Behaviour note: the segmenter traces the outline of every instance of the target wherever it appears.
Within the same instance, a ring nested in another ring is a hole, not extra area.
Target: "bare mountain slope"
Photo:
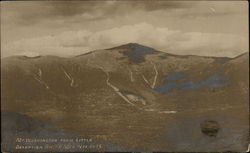
[[[57,127],[78,132],[83,136],[93,136],[100,135],[109,141],[126,145],[132,148],[141,148],[142,150],[159,151],[169,150],[174,151],[203,151],[234,150],[238,151],[246,148],[245,140],[248,120],[247,115],[249,90],[248,85],[248,53],[232,59],[228,58],[193,56],[184,56],[174,55],[158,51],[152,48],[133,43],[128,44],[104,50],[100,50],[70,58],[63,58],[52,56],[45,56],[30,58],[21,56],[9,57],[2,60],[1,68],[2,110],[12,111],[42,120]],[[216,137],[217,144],[213,144],[210,137],[202,134],[198,124],[207,119],[214,120],[218,122],[223,130]],[[230,146],[231,141],[239,141],[241,145]],[[177,134],[176,129],[187,132]],[[180,137],[186,137],[183,142]],[[237,133],[232,133],[233,129]],[[236,124],[237,126],[230,126]]]

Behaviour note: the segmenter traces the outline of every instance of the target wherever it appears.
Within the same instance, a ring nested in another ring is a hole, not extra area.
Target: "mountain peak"
[[[135,43],[129,43],[115,47],[109,49],[127,49],[137,51],[142,49],[146,50],[150,50],[154,51],[156,50],[152,48],[141,44]]]
[[[148,47],[146,46],[141,44],[135,43],[126,43],[128,44],[124,44],[124,46],[129,46],[133,47],[137,46],[141,46]]]
[[[144,56],[148,54],[153,54],[157,52],[156,50],[150,47],[145,46],[137,43],[130,43],[116,47],[112,48],[110,48],[110,50],[114,50],[121,49],[125,51],[122,51],[122,53],[130,58],[130,60],[136,63],[140,63],[144,61]]]

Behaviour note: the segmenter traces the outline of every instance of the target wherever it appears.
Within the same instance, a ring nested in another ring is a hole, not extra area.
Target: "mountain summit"
[[[136,63],[140,63],[144,61],[144,56],[148,54],[153,54],[157,52],[156,50],[150,47],[145,46],[137,43],[130,43],[116,47],[110,49],[113,50],[124,50],[123,53],[125,55],[129,57],[132,61]]]
[[[145,48],[153,50],[156,50],[152,48],[141,44],[135,43],[127,43],[129,44],[125,44],[115,47],[109,49],[128,49],[133,50],[137,48]]]

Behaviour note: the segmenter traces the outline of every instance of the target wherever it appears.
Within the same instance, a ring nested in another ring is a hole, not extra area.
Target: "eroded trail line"
[[[130,75],[130,79],[132,83],[133,82],[135,81],[133,77],[133,73],[129,67],[127,67],[129,71]]]
[[[158,75],[158,71],[155,64],[152,62],[150,63],[153,65],[155,72],[155,74],[152,86],[151,87],[151,88],[155,88],[156,83]]]
[[[174,114],[178,112],[176,111],[161,111],[157,113],[164,114]]]
[[[43,81],[36,77],[33,78],[38,81],[41,85],[45,86],[46,89],[49,89],[49,86]]]
[[[39,67],[38,72],[38,76],[41,77],[42,77],[42,71]]]
[[[49,86],[45,83],[46,82],[42,80],[42,71],[39,67],[38,72],[39,73],[34,74],[34,77],[32,77],[42,85],[45,86],[46,89],[49,89]]]
[[[177,111],[173,111],[165,110],[165,111],[154,109],[150,108],[152,109],[148,108],[150,109],[144,109],[145,111],[150,112],[155,112],[161,114],[173,114],[177,113]]]
[[[71,76],[71,75],[66,72],[64,68],[61,68],[65,75],[70,81],[71,82],[70,85],[72,88],[74,84],[74,80]]]
[[[128,103],[133,106],[135,106],[135,104],[134,104],[131,102],[130,102],[128,98],[122,94],[119,90],[120,89],[114,86],[114,85],[109,82],[110,77],[108,72],[105,71],[104,68],[103,68],[99,66],[98,66],[106,75],[107,76],[106,83],[106,84],[114,90],[116,94],[118,94],[122,99]]]
[[[144,75],[142,75],[143,80],[151,87],[149,81],[146,79]]]

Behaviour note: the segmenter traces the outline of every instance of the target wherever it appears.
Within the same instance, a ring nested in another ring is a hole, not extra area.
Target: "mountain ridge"
[[[114,47],[104,49],[100,49],[87,52],[82,54],[76,55],[72,57],[64,57],[53,55],[41,55],[33,57],[31,57],[23,55],[15,55],[1,58],[4,59],[11,57],[21,57],[29,59],[33,59],[43,57],[51,57],[68,58],[72,58],[82,56],[89,54],[91,54],[93,52],[109,50],[125,49],[129,49],[139,47],[150,49],[156,52],[161,52],[166,54],[167,55],[171,56],[188,57],[192,57],[190,56],[196,57],[213,58],[221,58],[232,59],[237,58],[241,56],[243,56],[249,54],[249,52],[245,52],[241,54],[234,57],[230,57],[216,56],[209,56],[195,55],[191,54],[183,55],[179,55],[162,51],[159,51],[151,47],[144,45],[136,43],[129,43],[125,44]],[[136,50],[132,50],[135,52],[136,52]]]

